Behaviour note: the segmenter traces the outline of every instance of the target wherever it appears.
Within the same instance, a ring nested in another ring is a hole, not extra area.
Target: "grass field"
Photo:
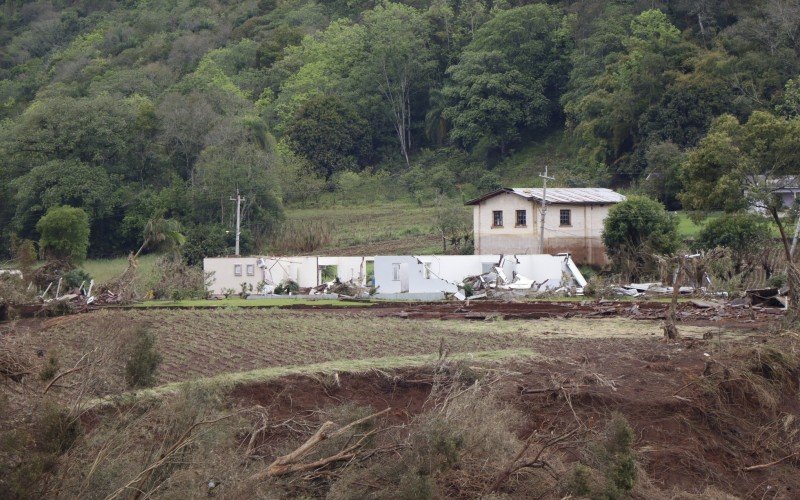
[[[321,208],[287,209],[287,220],[300,221],[321,221],[330,224],[333,242],[322,252],[326,253],[355,254],[410,254],[441,253],[440,239],[435,232],[434,227],[436,215],[436,208],[432,206],[421,206],[411,203],[398,201],[369,206],[333,206]],[[464,221],[470,221],[471,207],[464,206]]]

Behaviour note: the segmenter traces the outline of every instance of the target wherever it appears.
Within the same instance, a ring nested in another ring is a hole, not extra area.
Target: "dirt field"
[[[290,366],[294,367],[339,361],[339,370],[348,370],[348,361],[373,360],[376,367],[402,365],[405,358],[409,364],[418,364],[435,355],[442,344],[450,353],[475,353],[503,351],[501,355],[549,356],[575,343],[605,339],[643,340],[655,344],[662,334],[659,321],[608,317],[584,318],[505,319],[487,314],[485,305],[475,302],[470,307],[474,315],[452,312],[467,309],[459,305],[440,306],[384,307],[373,310],[349,309],[301,309],[129,310],[104,310],[62,319],[21,321],[15,328],[17,335],[23,335],[31,349],[57,352],[65,365],[77,361],[84,347],[95,340],[129,334],[142,326],[155,333],[158,350],[164,356],[157,382],[162,384],[224,374]],[[687,326],[683,328],[684,336],[697,339],[721,330],[717,325]],[[574,304],[539,306],[548,309],[526,315],[547,316],[547,311],[576,312]],[[462,319],[481,317],[481,321],[443,321],[428,319],[442,314]],[[724,342],[744,335],[740,329],[722,335]]]
[[[114,350],[124,351],[129,334],[142,326],[154,334],[162,360],[154,396],[161,404],[147,403],[130,426],[156,411],[159,419],[183,410],[172,408],[194,384],[182,386],[179,382],[201,381],[224,392],[212,400],[226,413],[232,408],[260,408],[270,424],[259,433],[251,431],[261,420],[232,422],[215,446],[227,446],[229,469],[214,465],[224,485],[218,496],[316,496],[336,491],[338,480],[354,495],[374,498],[373,482],[348,478],[370,464],[346,464],[340,469],[252,485],[245,478],[301,444],[326,419],[349,421],[351,412],[390,411],[375,422],[389,433],[372,445],[379,451],[388,441],[405,443],[432,412],[452,396],[441,392],[444,375],[459,396],[474,382],[475,404],[485,397],[518,416],[507,423],[513,442],[498,455],[499,462],[470,469],[467,461],[438,478],[439,495],[464,498],[479,497],[529,435],[541,440],[573,430],[577,436],[544,453],[555,468],[545,477],[515,473],[499,491],[516,498],[534,496],[561,498],[569,470],[577,463],[592,464],[593,440],[603,436],[603,426],[616,414],[623,415],[635,433],[631,448],[640,470],[633,498],[778,498],[796,498],[800,487],[800,345],[797,333],[777,333],[780,315],[768,310],[719,309],[702,304],[682,304],[679,313],[681,341],[662,341],[663,303],[474,303],[388,304],[367,308],[104,310],[74,316],[0,324],[4,346],[27,351],[37,373],[54,352],[66,370],[88,352],[112,345],[94,375],[98,382],[79,388],[95,398],[125,392],[124,374]],[[91,462],[109,427],[127,413],[106,406],[81,418],[91,439],[66,456]],[[75,385],[58,383],[49,396],[67,402],[77,397]],[[202,486],[195,490],[172,489],[172,496],[207,496]],[[551,486],[534,495],[529,488],[538,481]],[[8,392],[9,409],[20,399],[16,392]],[[127,466],[135,471],[148,464],[145,454],[142,463]],[[256,456],[242,461],[243,446]],[[496,417],[484,414],[478,429]],[[157,424],[146,426],[159,436]]]

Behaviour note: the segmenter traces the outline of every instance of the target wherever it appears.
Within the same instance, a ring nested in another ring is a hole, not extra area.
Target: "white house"
[[[548,188],[546,192],[546,211],[544,227],[544,248],[540,248],[540,222],[543,192],[542,188],[501,188],[468,202],[473,208],[473,229],[476,254],[547,254],[570,253],[575,263],[598,265],[608,263],[601,237],[605,219],[611,206],[624,200],[624,196],[612,190],[603,188]]]

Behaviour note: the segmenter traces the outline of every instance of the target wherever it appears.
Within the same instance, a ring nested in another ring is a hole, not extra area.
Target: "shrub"
[[[697,242],[699,248],[707,250],[721,247],[730,249],[737,274],[747,261],[752,260],[754,254],[759,254],[768,245],[771,235],[769,222],[763,217],[753,214],[742,213],[740,214],[725,214],[705,225],[699,234]]]
[[[41,451],[56,454],[62,454],[69,450],[82,433],[82,428],[80,424],[80,419],[72,415],[65,410],[54,406],[47,406],[37,422],[34,435],[37,436],[37,448]]]
[[[289,279],[285,280],[275,287],[274,294],[281,295],[299,292],[299,287],[298,283],[292,280]]]
[[[66,260],[72,262],[81,262],[85,259],[89,245],[89,222],[87,214],[80,208],[65,206],[51,208],[37,223],[36,228],[40,235],[40,250],[46,257],[58,260]]]
[[[126,364],[126,381],[129,387],[149,387],[155,384],[155,375],[162,358],[155,348],[155,339],[152,333],[144,328],[140,328],[135,331],[136,339],[131,354]]]
[[[597,441],[590,448],[586,463],[578,463],[567,477],[564,486],[569,493],[582,497],[612,499],[627,498],[629,493],[635,487],[637,476],[636,461],[632,449],[635,436],[634,432],[625,418],[620,414],[614,414],[607,424],[605,430]]]
[[[612,207],[605,221],[602,236],[603,242],[615,268],[629,279],[636,279],[653,274],[657,268],[654,254],[669,254],[675,252],[678,248],[677,220],[665,210],[661,203],[642,196],[631,196],[626,200]]]
[[[62,284],[66,287],[67,290],[73,289],[81,286],[82,283],[86,283],[87,287],[92,278],[85,270],[76,268],[62,274],[63,282]]]
[[[53,379],[57,374],[60,368],[60,364],[57,356],[56,356],[51,353],[48,357],[45,365],[39,373],[39,377],[41,381],[49,381]]]

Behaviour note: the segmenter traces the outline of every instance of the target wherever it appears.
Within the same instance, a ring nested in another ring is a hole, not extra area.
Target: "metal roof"
[[[547,202],[553,204],[613,204],[626,200],[624,196],[610,189],[604,188],[548,188],[546,193],[547,197]],[[514,194],[525,198],[531,200],[541,201],[543,193],[543,188],[501,188],[473,200],[468,201],[466,205],[474,205],[499,194],[505,193]]]

